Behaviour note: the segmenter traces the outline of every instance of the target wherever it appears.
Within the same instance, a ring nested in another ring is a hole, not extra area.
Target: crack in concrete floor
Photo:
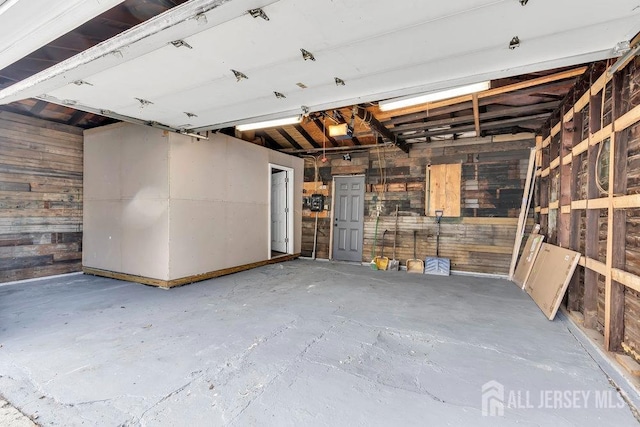
[[[602,412],[508,411],[504,419],[482,418],[480,385],[491,379],[501,380],[509,387],[611,387],[606,378],[558,322],[549,322],[513,284],[499,280],[453,277],[444,279],[392,272],[374,272],[365,267],[294,261],[166,291],[95,277],[74,278],[72,285],[59,278],[48,283],[0,288],[0,324],[5,325],[0,358],[0,370],[12,376],[0,379],[0,388],[29,414],[38,414],[45,424],[83,423],[139,426],[171,424],[205,425],[284,424],[421,424],[428,422],[463,424],[506,425],[514,422],[537,425],[576,424],[601,426]],[[635,419],[628,410],[605,414],[621,426]],[[91,384],[103,384],[105,389],[91,390]],[[62,350],[74,345],[72,354]]]

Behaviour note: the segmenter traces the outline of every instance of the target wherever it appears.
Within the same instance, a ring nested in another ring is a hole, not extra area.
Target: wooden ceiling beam
[[[67,121],[67,125],[68,124],[72,126],[76,126],[89,114],[85,112],[80,110],[75,110],[74,112]]]
[[[532,127],[528,127],[517,125],[510,127],[506,128],[492,129],[483,131],[485,137],[492,136],[496,136],[508,134],[514,135],[517,134],[530,133],[534,133],[538,126]]]
[[[526,100],[530,103],[536,99],[550,95],[564,95],[573,86],[574,82],[572,81],[564,80],[543,85],[529,88],[494,96],[494,97],[479,99],[479,106],[484,106],[494,104],[508,103],[513,102],[514,98],[518,98]]]
[[[575,93],[575,87],[583,87],[585,84],[591,87],[592,83],[606,71],[607,65],[607,61],[602,60],[591,64],[588,68],[588,70],[576,83],[573,90]],[[540,133],[545,138],[549,135],[552,127],[556,120],[553,116],[550,116],[545,123],[541,126]],[[567,103],[569,93],[564,98],[563,103]],[[561,104],[556,112],[558,116],[559,116],[562,103]],[[580,98],[584,93],[577,94]]]
[[[306,141],[315,148],[320,148],[320,143],[319,145],[300,124],[297,124],[293,126],[295,127],[295,128]]]
[[[321,121],[317,116],[313,116],[312,120],[321,132],[323,132],[326,139],[328,141],[332,144],[333,147],[337,147],[339,145],[335,139],[328,134],[328,130],[323,121]]]
[[[557,81],[573,78],[582,75],[587,69],[586,65],[574,69],[568,70],[542,77],[532,79],[480,92],[477,95],[479,99],[483,99],[532,87],[538,86]],[[384,121],[396,116],[410,114],[420,112],[428,108],[433,109],[466,102],[472,102],[472,95],[466,95],[425,104],[418,105],[402,109],[381,112],[378,107],[373,111],[377,119]]]
[[[281,136],[287,140],[287,142],[297,149],[302,149],[303,147],[299,145],[295,139],[288,134],[284,129],[280,128],[275,128],[275,129]]]
[[[30,108],[29,112],[33,115],[37,116],[38,115],[49,105],[48,103],[44,101],[38,100],[33,107]]]
[[[479,107],[503,103],[507,104],[513,101],[514,95],[524,99],[535,97],[557,99],[562,99],[564,95],[573,85],[572,81],[563,80],[549,83],[540,86],[536,86],[486,98],[478,100]],[[402,124],[466,110],[472,110],[473,106],[471,101],[438,108],[430,108],[425,111],[392,118],[383,122],[386,126]]]
[[[512,125],[541,120],[546,120],[550,114],[547,113],[542,113],[533,115],[487,122],[483,124],[483,128],[487,130],[490,129],[494,129],[504,127],[511,127]],[[404,141],[410,139],[445,135],[468,132],[475,130],[475,124],[468,125],[443,129],[429,131],[425,131],[408,135],[399,135],[397,138]]]
[[[395,117],[387,121],[383,122],[386,126],[392,125],[396,125],[430,118],[431,117],[436,117],[442,115],[449,114],[470,109],[472,109],[472,102],[462,102],[464,103],[457,104],[435,109],[428,109],[424,111],[403,116]]]
[[[577,77],[584,74],[588,67],[584,66],[581,67],[561,72],[542,77],[524,81],[517,83],[477,93],[479,98],[485,98],[494,96],[519,90],[542,85],[553,82]]]
[[[480,117],[478,101],[478,97],[477,94],[473,94],[472,100],[473,108],[473,113],[476,136],[478,137],[481,136]]]
[[[284,148],[279,144],[265,132],[263,131],[259,131],[261,132],[256,132],[256,136],[262,137],[265,141],[267,148],[269,148],[277,150],[281,150]]]
[[[399,141],[395,134],[378,121],[373,114],[363,107],[357,107],[357,116],[370,126],[373,130],[377,132],[383,137],[387,139],[393,143],[406,153],[408,153],[410,146],[403,141]]]
[[[507,116],[512,116],[548,110],[555,110],[561,103],[557,101],[543,103],[516,107],[511,107],[507,106],[502,108],[493,110],[485,113],[479,113],[478,119],[481,123],[486,120],[496,119]],[[393,133],[397,133],[409,131],[424,130],[431,128],[443,126],[452,126],[475,122],[475,114],[442,119],[404,125],[392,128]]]

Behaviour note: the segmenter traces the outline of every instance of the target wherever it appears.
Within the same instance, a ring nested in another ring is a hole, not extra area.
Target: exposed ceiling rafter
[[[376,132],[380,134],[380,135],[396,145],[403,151],[407,154],[409,151],[409,146],[403,141],[399,141],[395,134],[387,128],[377,119],[376,119],[372,113],[363,107],[358,107],[356,113],[358,117],[366,123]]]

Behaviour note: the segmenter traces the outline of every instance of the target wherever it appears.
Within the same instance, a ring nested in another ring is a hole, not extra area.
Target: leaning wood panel
[[[527,240],[521,258],[518,263],[512,280],[520,287],[524,289],[533,267],[536,258],[543,244],[544,235],[532,233]]]
[[[547,317],[549,320],[553,320],[559,308],[567,288],[580,259],[580,254],[576,252],[545,243],[544,243],[536,259],[529,279],[525,285],[525,289]]]
[[[82,235],[82,130],[10,113],[0,112],[0,282],[10,281],[80,271],[81,267]]]

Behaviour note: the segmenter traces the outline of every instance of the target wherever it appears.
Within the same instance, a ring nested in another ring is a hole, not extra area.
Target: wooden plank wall
[[[549,242],[564,246],[569,246],[583,254],[577,274],[569,288],[567,304],[569,309],[583,312],[585,327],[600,331],[604,336],[604,347],[610,351],[623,351],[640,360],[640,239],[640,140],[640,59],[636,58],[623,69],[611,75],[603,63],[594,63],[568,96],[562,109],[552,121],[538,149],[541,160],[536,211],[544,233],[550,235]],[[608,163],[609,189],[603,188],[597,182],[598,157]]]
[[[6,112],[0,111],[0,282],[3,282],[81,271],[82,231],[83,138],[81,129]]]
[[[442,217],[439,256],[451,259],[451,269],[459,271],[504,275],[508,274],[518,218],[466,217],[452,218]],[[402,265],[406,265],[406,260],[413,258],[413,230],[418,231],[416,255],[420,259],[436,255],[436,234],[437,226],[433,217],[417,216],[399,216],[399,230],[397,238],[396,259],[400,260]],[[383,216],[378,225],[377,254],[380,255],[381,236],[384,230],[388,230],[384,255],[392,259],[393,232],[395,221],[394,216]],[[373,245],[375,226],[375,220],[368,219],[365,223],[364,237],[365,261],[371,260],[371,250]]]
[[[413,258],[413,229],[418,230],[418,258],[435,255],[435,224],[433,218],[425,216],[426,165],[461,164],[461,217],[442,219],[441,256],[452,258],[452,268],[456,270],[507,275],[525,180],[530,149],[535,145],[534,138],[503,142],[490,142],[483,140],[472,143],[439,142],[412,145],[409,155],[393,147],[351,153],[351,161],[342,160],[342,154],[327,154],[327,163],[318,159],[319,179],[331,196],[333,175],[365,174],[367,187],[365,198],[365,222],[363,262],[371,261],[376,208],[381,211],[378,241],[378,254],[381,234],[388,229],[385,255],[392,256],[394,217],[396,205],[399,209],[399,227],[396,258],[404,265],[407,259]],[[330,246],[331,214],[319,220],[317,258],[329,258]],[[303,235],[302,256],[312,256],[315,215],[309,211],[303,211]],[[314,159],[310,158],[305,167],[305,182],[314,182]],[[326,203],[332,205],[329,197]]]

